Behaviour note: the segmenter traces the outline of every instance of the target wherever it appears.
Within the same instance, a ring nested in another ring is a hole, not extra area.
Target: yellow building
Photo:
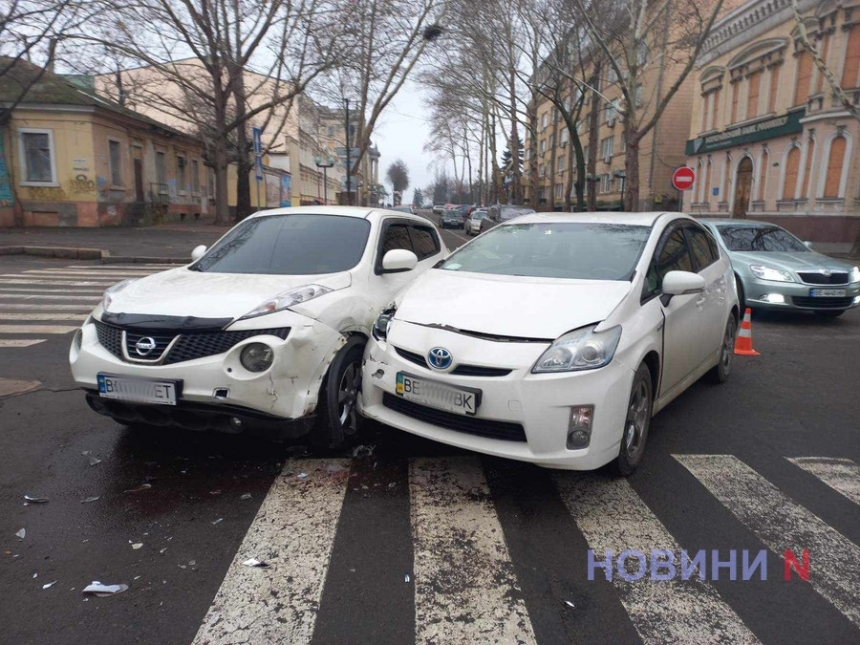
[[[10,118],[0,132],[3,163],[0,167],[0,226],[123,226],[197,217],[210,211],[210,181],[202,163],[202,143],[196,139],[102,98],[77,83],[19,60],[0,82],[0,108],[12,109]],[[22,88],[29,88],[22,98]]]
[[[786,227],[803,239],[834,244],[852,242],[860,232],[860,122],[841,107],[825,79],[799,41],[798,26],[788,0],[750,0],[717,22],[698,62],[697,85],[694,95],[692,126],[687,144],[687,164],[698,172],[689,210],[696,215],[763,219]],[[860,104],[860,0],[799,0],[798,5],[807,31],[825,63],[855,104]]]

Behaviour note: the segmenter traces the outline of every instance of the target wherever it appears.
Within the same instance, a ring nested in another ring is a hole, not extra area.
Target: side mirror
[[[199,245],[192,250],[191,257],[192,261],[196,261],[203,257],[207,250],[207,247],[204,245]]]
[[[403,249],[392,249],[385,254],[382,261],[382,267],[383,273],[394,273],[410,271],[416,267],[418,262],[417,256],[411,251]]]
[[[662,286],[663,293],[670,296],[683,295],[698,293],[703,291],[706,283],[704,278],[697,274],[686,271],[669,271],[663,279]]]
[[[804,241],[804,245],[809,249],[812,250],[813,248],[813,243],[810,241]]]

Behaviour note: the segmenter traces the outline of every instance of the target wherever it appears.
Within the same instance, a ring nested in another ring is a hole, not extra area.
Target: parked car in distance
[[[466,221],[465,228],[465,232],[467,236],[476,235],[480,234],[481,230],[481,220],[487,216],[487,209],[483,208],[479,208],[474,210],[473,210]]]
[[[434,214],[441,215],[444,211],[445,205],[443,204],[434,204],[432,207],[432,213]]]
[[[679,213],[598,213],[574,214],[543,213],[522,216],[497,227],[458,250],[407,287],[377,319],[366,351],[360,410],[365,416],[401,430],[465,449],[561,469],[590,470],[611,463],[620,474],[629,476],[642,461],[652,416],[708,372],[717,383],[729,378],[740,312],[731,265],[706,230],[692,218]]]
[[[481,225],[480,232],[486,231],[500,224],[511,220],[523,215],[535,213],[535,210],[527,207],[497,204],[487,207],[487,216],[481,220]]]
[[[196,247],[192,264],[114,285],[76,333],[70,351],[71,372],[93,410],[122,424],[174,426],[197,430],[274,432],[285,438],[309,434],[314,445],[335,446],[356,433],[358,422],[355,406],[364,347],[377,312],[409,282],[448,254],[436,228],[422,217],[369,208],[320,206],[287,208],[260,212],[238,223],[210,249]]]
[[[740,306],[773,310],[796,310],[811,311],[819,316],[834,318],[860,303],[860,270],[855,264],[812,251],[810,243],[804,243],[784,229],[771,223],[748,220],[721,219],[701,221],[710,230],[731,259],[738,284]]]
[[[453,208],[451,209],[446,209],[440,219],[440,224],[441,228],[464,228],[464,221],[461,212],[458,208]]]

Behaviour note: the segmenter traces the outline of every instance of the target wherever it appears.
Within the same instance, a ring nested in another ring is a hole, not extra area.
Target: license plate
[[[98,374],[98,381],[99,395],[104,398],[118,399],[132,402],[168,405],[176,405],[178,381],[158,381],[146,379],[138,379]]]
[[[810,294],[811,297],[846,297],[846,289],[811,289]]]
[[[398,372],[396,383],[396,393],[405,399],[434,408],[466,415],[474,415],[479,407],[481,391],[477,389],[451,386],[434,381],[414,377],[405,373]]]

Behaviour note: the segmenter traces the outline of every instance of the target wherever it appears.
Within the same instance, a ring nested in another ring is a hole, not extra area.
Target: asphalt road
[[[860,450],[856,406],[860,358],[860,310],[828,323],[806,315],[754,316],[753,339],[760,358],[738,358],[730,381],[721,387],[699,382],[654,419],[644,466],[627,481],[604,474],[557,473],[453,450],[378,426],[369,428],[358,453],[314,454],[301,444],[273,444],[243,437],[165,431],[135,433],[91,412],[70,380],[66,357],[71,331],[99,298],[100,287],[69,285],[71,271],[105,271],[91,263],[16,257],[0,258],[0,603],[0,643],[389,643],[660,643],[667,642],[860,643]],[[708,552],[707,581],[605,578],[602,569],[589,581],[588,549],[598,552],[660,549]],[[783,580],[783,550],[809,551],[809,580]],[[766,549],[767,579],[743,580],[742,550],[753,556]],[[95,581],[129,585],[128,591],[112,597],[84,597],[82,588]],[[712,550],[724,561],[737,552],[736,580],[730,580],[731,567],[710,571]],[[242,566],[250,556],[270,562],[268,569]],[[444,231],[446,242],[453,249],[463,232]],[[24,494],[49,498],[47,503],[25,505]],[[22,340],[41,341],[25,347],[7,346]]]

